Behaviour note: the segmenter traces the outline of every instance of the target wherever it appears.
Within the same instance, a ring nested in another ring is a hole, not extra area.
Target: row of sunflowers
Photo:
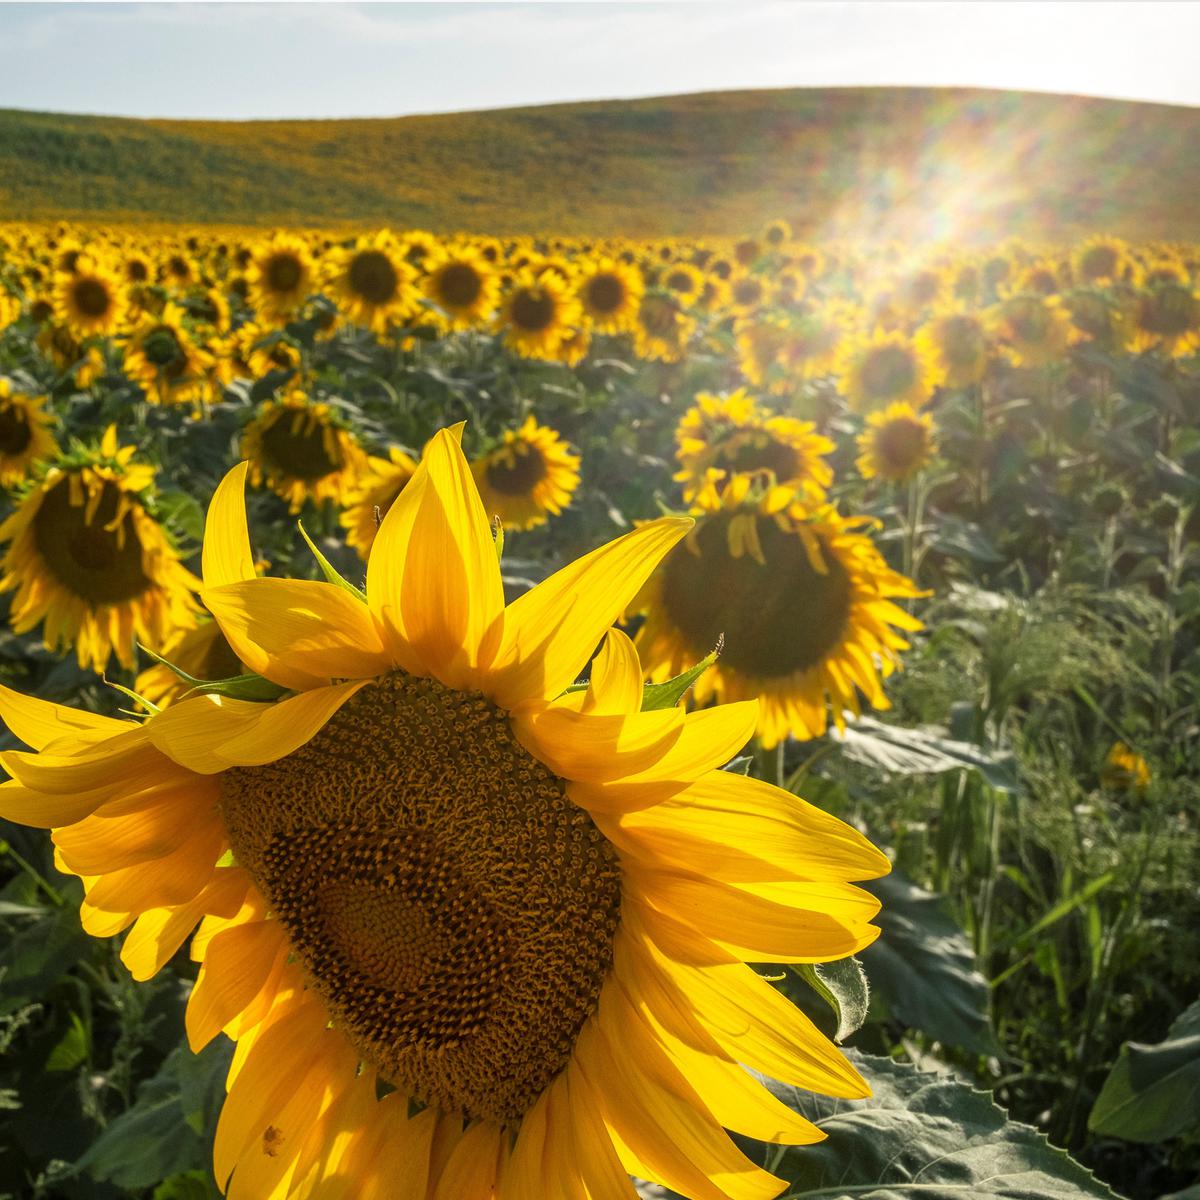
[[[890,865],[859,830],[886,842],[896,864],[952,897],[973,938],[952,943],[996,985],[1036,966],[1070,1024],[1075,982],[1023,940],[1072,897],[1044,901],[1025,859],[1026,929],[1000,937],[1003,807],[1016,752],[1028,776],[1069,760],[1107,821],[1147,803],[1191,846],[1197,815],[1171,809],[1160,777],[1186,775],[1192,600],[1200,323],[1198,248],[1096,237],[1076,246],[923,249],[809,245],[779,221],[745,240],[506,239],[433,233],[0,227],[0,590],[5,723],[41,754],[4,753],[6,817],[55,829],[53,862],[14,825],[9,903],[82,894],[84,930],[124,938],[119,957],[136,979],[195,978],[184,1027],[194,1050],[238,1043],[218,1067],[225,1114],[179,1109],[204,1152],[140,1171],[116,1153],[140,1129],[129,1046],[145,1045],[125,983],[103,972],[111,1055],[91,1032],[75,1068],[102,1080],[73,1153],[22,1132],[19,1195],[90,1197],[79,1180],[147,1195],[161,1182],[211,1196],[208,1153],[230,1197],[411,1195],[416,1200],[630,1194],[629,1174],[695,1198],[823,1194],[863,1163],[849,1142],[820,1157],[734,1150],[721,1127],[767,1143],[807,1144],[821,1137],[814,1095],[860,1100],[883,1070],[837,1049],[820,996],[853,1010],[856,976],[820,975],[809,965],[859,954],[887,1010],[866,1025],[877,1053],[952,1061],[1073,1149],[1089,1151],[1089,1105],[1123,1038],[1100,1017],[1119,975],[1094,970],[1085,994],[1086,1036],[1042,1056],[1012,1057],[1024,1034],[989,1016],[973,965],[953,978],[969,1022],[922,1016],[869,955],[877,906],[933,899],[902,881],[852,887]],[[1056,715],[1034,738],[1018,605],[1074,589],[1144,605],[1148,679],[1135,619],[1113,616],[1103,633],[1127,644],[1129,687],[1105,675],[1072,701],[1069,751]],[[1081,1081],[1069,1104],[1049,1108],[1037,1081],[1054,1053]],[[913,814],[912,779],[953,771],[933,819]],[[1073,1163],[1046,1170],[1072,1197],[1110,1194]],[[780,1104],[736,1066],[744,1062],[806,1093]],[[1113,959],[1103,910],[1087,915],[1091,963]],[[853,775],[865,765],[900,782],[887,807]],[[1185,960],[1155,986],[1160,1007],[1194,983]],[[913,728],[936,706],[945,737]],[[772,983],[743,963],[788,963]],[[486,903],[455,872],[488,879]],[[1161,868],[1147,846],[1139,882]]]

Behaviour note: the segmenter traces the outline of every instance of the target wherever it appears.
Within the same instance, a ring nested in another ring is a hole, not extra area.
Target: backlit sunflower
[[[1080,284],[1106,285],[1121,281],[1133,267],[1133,260],[1127,244],[1119,238],[1101,235],[1091,238],[1080,246],[1073,255],[1072,266],[1075,280]]]
[[[664,293],[657,291],[642,295],[634,327],[634,351],[639,358],[674,363],[680,360],[689,341],[696,328],[696,320],[685,313],[678,299]]]
[[[404,249],[384,230],[372,236],[359,238],[352,245],[329,256],[328,282],[332,297],[347,320],[380,335],[386,334],[391,326],[404,324],[417,310],[420,294],[416,285],[417,272],[405,258]]]
[[[36,752],[5,752],[0,815],[53,830],[60,864],[84,880],[83,925],[101,937],[131,927],[121,954],[138,980],[153,976],[189,936],[201,971],[186,1008],[187,1037],[196,1051],[223,1031],[238,1041],[214,1144],[214,1175],[231,1200],[352,1195],[358,1200],[632,1196],[630,1173],[701,1199],[768,1200],[786,1186],[739,1153],[724,1130],[778,1143],[816,1142],[823,1134],[764,1090],[740,1063],[813,1092],[861,1098],[868,1088],[842,1054],[745,962],[812,962],[849,956],[874,940],[875,899],[849,882],[886,873],[888,862],[849,826],[771,785],[718,769],[753,732],[756,706],[642,712],[641,668],[629,639],[608,628],[688,523],[657,520],[569,566],[506,608],[490,526],[454,437],[443,431],[378,531],[362,598],[334,583],[254,578],[241,491],[245,468],[235,468],[215,495],[206,532],[204,599],[239,658],[282,688],[280,700],[254,703],[197,695],[138,722],[113,720],[0,690],[0,714]],[[586,690],[565,692],[602,639]]]
[[[50,470],[0,527],[0,542],[9,544],[1,566],[0,591],[16,590],[11,609],[11,624],[21,634],[44,622],[43,640],[50,651],[74,647],[81,666],[103,671],[114,653],[122,666],[133,668],[135,640],[153,645],[165,643],[176,630],[194,625],[197,606],[191,594],[201,585],[180,563],[179,557],[145,503],[154,477],[154,467],[134,462],[135,446],[119,447],[115,427],[108,428],[98,450],[75,452]]]
[[[904,402],[919,408],[931,398],[937,379],[937,370],[929,351],[901,332],[877,331],[873,334],[860,334],[847,337],[839,350],[834,367],[840,389],[852,411],[864,413],[881,409],[893,403]]]
[[[197,681],[220,681],[244,674],[247,670],[230,647],[220,627],[215,621],[206,620],[189,629],[179,631],[163,646],[153,647],[163,658]],[[188,693],[193,686],[165,664],[157,663],[138,674],[134,688],[138,696],[159,707],[164,707]]]
[[[111,335],[117,331],[126,313],[127,296],[118,275],[96,259],[81,254],[76,261],[74,273],[60,273],[55,284],[54,301],[56,317],[78,338]]]
[[[980,382],[985,375],[988,363],[989,333],[984,321],[977,315],[965,309],[947,308],[937,314],[918,329],[914,338],[915,343],[935,369],[938,381],[948,388],[963,388]]]
[[[906,578],[888,567],[869,537],[857,530],[863,521],[843,518],[827,506],[807,515],[781,487],[756,493],[727,487],[720,510],[700,515],[687,539],[671,552],[633,607],[647,616],[636,640],[650,680],[666,680],[710,652],[724,638],[718,663],[699,679],[692,692],[696,705],[759,699],[758,736],[768,748],[790,735],[807,740],[824,734],[830,715],[840,729],[847,711],[860,713],[859,692],[876,709],[889,706],[880,681],[900,665],[899,652],[909,646],[896,630],[919,630],[922,624],[892,601],[923,594]]]
[[[290,511],[298,513],[307,499],[319,504],[328,499],[342,506],[367,464],[367,455],[327,403],[313,401],[302,391],[291,391],[279,399],[265,401],[242,432],[240,455],[248,461],[252,486],[266,486],[289,503]]]
[[[1014,365],[1021,367],[1044,367],[1061,360],[1067,348],[1077,338],[1068,309],[1058,297],[1048,297],[1031,293],[1012,295],[994,307],[990,315],[996,335]]]
[[[506,431],[501,444],[471,465],[486,514],[500,518],[505,530],[524,531],[545,523],[550,515],[558,515],[569,502],[580,481],[579,470],[580,460],[553,429],[541,425],[530,415],[519,429]]]
[[[638,309],[644,290],[644,282],[641,273],[636,267],[607,258],[586,260],[576,284],[576,294],[585,314],[597,332],[613,334],[633,330],[636,321]]]
[[[124,353],[124,370],[129,377],[141,385],[152,402],[163,404],[192,402],[208,394],[208,370],[213,366],[213,356],[196,344],[185,325],[185,314],[177,304],[167,303],[160,315],[147,314],[131,332]]]
[[[9,487],[25,479],[33,463],[56,456],[60,449],[51,430],[54,418],[44,410],[45,397],[34,397],[13,391],[11,383],[7,378],[0,377],[0,486]]]
[[[919,412],[907,404],[898,403],[867,416],[866,429],[858,438],[857,444],[861,454],[855,463],[863,477],[868,479],[879,478],[894,482],[906,481],[925,467],[931,460],[936,451],[932,416]]]
[[[261,322],[273,325],[282,325],[295,315],[314,289],[316,271],[311,252],[305,242],[292,235],[279,234],[257,248],[245,274],[248,300]]]
[[[346,507],[340,518],[342,526],[348,531],[346,540],[366,561],[380,522],[417,470],[417,462],[400,449],[392,447],[387,459],[371,456],[364,471],[345,498]]]
[[[673,477],[683,484],[684,501],[691,504],[702,490],[741,475],[758,476],[760,481],[786,486],[811,502],[823,501],[834,474],[825,457],[835,449],[834,443],[816,432],[814,424],[790,417],[773,415],[761,406],[742,388],[728,396],[698,393],[693,406],[682,417],[676,429],[677,457],[682,469]]]
[[[559,359],[561,345],[572,337],[582,321],[582,313],[579,303],[574,297],[572,284],[556,271],[544,271],[537,276],[527,267],[519,273],[504,298],[495,322],[497,331],[502,333],[507,346],[522,357],[546,360]]]
[[[498,302],[500,280],[494,269],[474,247],[463,244],[447,246],[437,253],[427,257],[423,265],[426,272],[421,284],[423,294],[434,306],[438,326],[444,330],[460,330],[481,326],[493,315]]]
[[[1131,346],[1136,351],[1161,350],[1173,357],[1185,357],[1200,349],[1200,293],[1187,284],[1164,282],[1139,290],[1128,307],[1132,335]]]

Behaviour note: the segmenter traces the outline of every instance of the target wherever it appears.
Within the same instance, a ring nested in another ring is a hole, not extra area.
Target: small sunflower
[[[327,281],[333,296],[346,320],[380,335],[386,334],[391,326],[404,324],[417,312],[420,294],[417,285],[417,272],[405,257],[404,249],[385,230],[370,237],[359,238],[352,245],[330,255]]]
[[[556,271],[544,271],[536,276],[530,268],[524,268],[517,276],[503,300],[495,322],[497,331],[503,333],[505,344],[521,357],[554,361],[561,358],[562,345],[572,337],[582,322],[582,310],[574,296],[572,284]]]
[[[656,361],[677,362],[682,358],[687,345],[696,328],[696,320],[685,313],[677,298],[655,290],[644,295],[639,304],[634,330],[634,350],[639,358]]]
[[[1133,260],[1127,244],[1119,238],[1101,235],[1091,238],[1077,249],[1072,257],[1073,276],[1078,283],[1088,285],[1109,285],[1123,280],[1133,268]]]
[[[315,264],[308,246],[299,238],[291,235],[279,234],[258,247],[246,271],[247,297],[259,320],[270,325],[283,325],[296,314],[313,290],[316,276]]]
[[[45,397],[34,397],[12,391],[11,381],[0,376],[0,486],[9,487],[26,479],[33,463],[55,457],[60,451],[51,429],[55,419],[44,410]]]
[[[836,449],[833,442],[817,433],[814,424],[785,416],[776,416],[761,407],[743,388],[729,395],[697,394],[694,405],[682,417],[676,429],[677,458],[682,468],[674,477],[683,484],[684,501],[690,504],[713,485],[745,474],[789,488],[813,504],[823,501],[834,475],[824,456]]]
[[[758,498],[745,488],[729,488],[719,510],[700,515],[686,541],[672,551],[634,605],[647,616],[636,643],[651,680],[671,678],[724,642],[717,664],[698,680],[692,694],[697,705],[759,699],[758,736],[768,748],[790,735],[807,740],[824,734],[830,717],[842,728],[846,711],[861,712],[859,692],[876,708],[889,707],[878,674],[888,675],[900,665],[899,653],[909,645],[895,630],[919,630],[922,624],[893,602],[894,598],[923,595],[910,581],[888,567],[869,537],[857,530],[862,521],[842,518],[828,506],[807,514],[783,488],[765,490]]]
[[[368,557],[379,525],[416,471],[418,463],[398,447],[389,449],[389,458],[369,457],[366,468],[346,497],[345,510],[341,515],[341,525],[348,530],[347,542],[356,549],[365,561]]]
[[[777,250],[791,242],[793,237],[792,227],[785,219],[774,219],[765,226],[762,235],[762,240],[765,245]]]
[[[56,316],[76,337],[81,339],[114,334],[119,328],[127,311],[127,299],[124,286],[118,275],[96,259],[82,255],[77,258],[74,272],[60,274],[55,285],[54,300]]]
[[[1151,779],[1150,769],[1145,759],[1127,746],[1124,742],[1118,741],[1109,750],[1100,773],[1100,783],[1108,790],[1141,794],[1148,789]]]
[[[1067,349],[1077,336],[1072,326],[1070,313],[1060,298],[1028,293],[1012,295],[998,304],[990,314],[996,336],[1016,367],[1045,367],[1061,360]]]
[[[920,408],[931,398],[937,377],[936,367],[928,351],[900,332],[877,331],[873,334],[861,334],[847,338],[839,350],[834,369],[840,388],[853,412],[867,413],[901,401]]]
[[[208,392],[208,370],[213,366],[213,356],[196,343],[186,328],[184,310],[174,303],[167,303],[160,315],[147,314],[131,332],[124,353],[124,370],[128,376],[143,387],[152,402],[163,404],[193,402]]]
[[[301,349],[283,331],[269,329],[255,322],[247,322],[238,328],[233,335],[233,347],[236,352],[236,364],[242,374],[254,379],[260,379],[274,371],[296,372],[299,368],[302,360]]]
[[[603,257],[584,262],[577,283],[576,294],[585,314],[597,332],[611,334],[631,331],[635,326],[639,305],[645,289],[644,281],[640,271],[634,266]]]
[[[1160,350],[1172,357],[1185,357],[1200,349],[1200,293],[1187,284],[1165,282],[1141,288],[1133,297],[1129,309],[1131,329],[1131,348],[1137,351]]]
[[[363,600],[335,583],[254,578],[241,491],[245,467],[235,468],[217,491],[206,527],[204,599],[239,658],[284,690],[274,702],[194,696],[137,723],[78,712],[0,688],[0,714],[35,751],[3,753],[0,816],[52,829],[59,863],[84,881],[83,927],[100,937],[131,927],[120,952],[137,980],[153,977],[189,936],[200,967],[185,1013],[189,1043],[197,1051],[223,1031],[237,1042],[213,1149],[216,1182],[234,1200],[315,1196],[478,1198],[560,1196],[632,1196],[631,1174],[695,1196],[765,1200],[786,1186],[739,1152],[725,1130],[786,1144],[820,1141],[822,1132],[773,1098],[742,1065],[813,1092],[861,1098],[869,1089],[838,1049],[746,963],[815,962],[852,956],[873,940],[878,902],[851,882],[887,872],[888,861],[852,828],[776,787],[717,768],[741,748],[755,726],[755,705],[642,712],[641,668],[630,640],[610,626],[688,523],[656,520],[567,567],[507,607],[489,524],[454,436],[441,433],[381,527],[371,552]],[[567,690],[602,641],[585,690]]]
[[[480,327],[491,318],[498,304],[500,281],[494,269],[473,246],[464,244],[446,247],[425,259],[423,267],[426,272],[421,284],[423,294],[435,307],[435,314],[439,327],[447,331]]]
[[[691,264],[679,262],[668,265],[663,271],[660,278],[660,285],[677,296],[686,306],[698,302],[704,291],[705,276],[703,272]]]
[[[1127,349],[1134,334],[1132,319],[1134,306],[1126,296],[1118,296],[1113,290],[1090,287],[1076,287],[1063,292],[1062,299],[1077,337],[1081,340],[1092,342],[1112,353],[1120,352]]]
[[[950,307],[941,311],[917,330],[913,341],[933,366],[939,383],[949,388],[964,388],[980,382],[986,373],[988,362],[989,338],[988,328],[981,317],[963,308]]]
[[[44,621],[43,640],[50,651],[74,647],[81,666],[103,671],[114,653],[123,667],[133,668],[135,641],[163,645],[178,629],[192,626],[198,607],[191,593],[201,585],[180,563],[179,557],[147,506],[154,475],[154,467],[134,462],[136,446],[119,447],[115,427],[108,428],[97,451],[79,451],[52,468],[0,527],[0,542],[9,544],[1,566],[0,591],[16,590],[11,609],[12,629],[22,634]]]
[[[4,288],[0,286],[0,333],[19,320],[21,313],[21,303],[19,299],[7,292]]]
[[[327,403],[311,401],[304,392],[293,391],[278,399],[264,402],[242,432],[241,455],[250,462],[250,480],[254,487],[266,486],[289,503],[291,513],[299,512],[307,499],[319,504],[328,499],[342,506],[368,462],[365,452]]]
[[[550,515],[558,515],[569,502],[580,481],[579,470],[580,460],[553,429],[541,425],[530,415],[519,429],[506,431],[501,444],[472,464],[472,470],[486,513],[499,518],[505,529],[524,531],[545,523]]]
[[[861,453],[855,464],[865,479],[879,478],[893,482],[905,482],[925,467],[936,452],[933,422],[931,415],[920,413],[908,404],[898,403],[867,416],[867,429],[858,437],[858,447]]]

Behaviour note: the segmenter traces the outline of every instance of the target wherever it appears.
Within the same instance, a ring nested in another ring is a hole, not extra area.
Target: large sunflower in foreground
[[[58,452],[58,445],[51,431],[53,416],[44,410],[45,398],[30,396],[12,391],[11,381],[0,376],[0,486],[7,487],[25,479],[33,462],[54,457]]]
[[[741,484],[725,490],[720,508],[699,515],[689,537],[671,552],[635,604],[647,617],[638,634],[638,649],[652,681],[670,678],[723,642],[721,658],[697,682],[692,695],[697,704],[759,699],[758,736],[770,748],[791,734],[805,740],[824,734],[830,717],[841,728],[846,710],[860,713],[859,692],[876,708],[889,707],[879,679],[897,668],[908,643],[896,630],[919,630],[922,624],[892,601],[923,594],[908,579],[888,567],[869,537],[858,530],[863,521],[844,518],[828,507],[809,515],[780,487],[756,495]]]
[[[472,464],[472,470],[486,513],[499,518],[505,529],[524,531],[545,523],[550,515],[558,515],[569,502],[579,484],[580,459],[552,428],[541,425],[530,415],[519,429],[506,431],[501,444]]]
[[[0,814],[53,829],[60,864],[84,879],[84,927],[104,937],[132,925],[121,954],[137,979],[152,977],[201,923],[191,951],[201,964],[185,1023],[194,1050],[224,1031],[238,1041],[214,1146],[215,1175],[232,1200],[303,1196],[501,1198],[632,1196],[629,1172],[702,1200],[769,1200],[786,1186],[737,1151],[724,1129],[783,1144],[817,1141],[822,1133],[766,1092],[740,1063],[815,1092],[858,1098],[868,1089],[839,1051],[745,962],[809,962],[847,956],[873,941],[877,901],[848,882],[884,873],[888,862],[852,829],[780,789],[717,768],[744,744],[756,722],[752,703],[685,715],[678,707],[642,713],[641,670],[630,640],[609,628],[688,522],[656,520],[567,567],[507,607],[488,520],[454,436],[443,430],[382,524],[371,553],[363,596],[335,583],[254,578],[238,466],[217,489],[205,534],[203,598],[241,660],[281,689],[273,703],[193,696],[139,723],[94,716],[0,690],[0,714],[36,752],[0,755],[13,780],[0,788]],[[586,690],[566,691],[602,639]]]
[[[329,498],[341,506],[367,464],[367,455],[328,403],[313,401],[302,391],[292,391],[279,399],[264,402],[242,432],[241,453],[249,461],[251,483],[257,487],[265,485],[289,503],[291,512],[299,512],[308,498],[318,504]]]
[[[134,641],[161,646],[176,630],[194,625],[197,606],[191,594],[200,584],[180,563],[179,557],[142,498],[153,483],[154,467],[134,462],[135,446],[119,447],[115,427],[109,427],[96,451],[79,451],[52,468],[0,527],[0,543],[9,543],[1,566],[0,591],[16,590],[10,617],[14,631],[22,634],[44,621],[43,640],[51,651],[74,646],[81,666],[103,672],[113,653],[127,669],[134,665]]]

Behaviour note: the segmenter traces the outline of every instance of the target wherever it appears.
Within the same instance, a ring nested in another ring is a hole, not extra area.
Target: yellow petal
[[[614,1148],[603,1119],[601,1106],[590,1084],[576,1062],[572,1061],[565,1070],[571,1111],[574,1118],[575,1147],[580,1173],[591,1200],[638,1200],[638,1195]]]
[[[500,1200],[526,1200],[539,1194],[542,1180],[544,1155],[547,1136],[547,1120],[548,1102],[547,1095],[544,1091],[523,1116],[507,1169],[501,1183]]]
[[[0,817],[19,824],[43,828],[50,828],[70,825],[85,818],[110,799],[115,789],[111,785],[64,795],[50,794],[24,786],[14,779],[0,785]]]
[[[290,688],[293,684],[276,677],[281,666],[288,680],[301,676],[325,684],[330,678],[353,679],[382,675],[392,666],[368,607],[343,588],[321,581],[260,578],[204,590],[202,597],[238,657],[255,671]]]
[[[400,1093],[393,1093],[380,1102],[380,1108],[389,1111],[389,1128],[382,1140],[376,1158],[367,1165],[368,1171],[359,1200],[427,1200],[433,1137],[439,1123],[437,1109],[426,1108],[410,1119],[407,1115],[408,1099]]]
[[[612,714],[635,713],[640,711],[643,691],[641,665],[635,648],[629,637],[618,629],[610,629],[600,650],[592,664],[589,686],[584,695],[582,712],[593,714]]]
[[[210,588],[255,578],[254,562],[248,536],[244,494],[248,463],[243,462],[234,466],[221,481],[210,502],[205,524],[202,558],[202,573],[205,587]]]
[[[501,1128],[489,1122],[478,1122],[469,1128],[454,1149],[433,1193],[433,1200],[492,1200],[500,1160]]]
[[[665,518],[646,524],[565,567],[517,599],[504,612],[502,641],[483,689],[502,707],[511,708],[525,700],[554,698],[575,680],[605,633],[615,623],[666,553],[685,535],[693,523],[688,518]]]
[[[265,711],[253,727],[216,747],[216,753],[233,766],[255,766],[279,760],[310,740],[325,725],[341,706],[369,681],[358,681],[307,691],[264,707]]]
[[[35,750],[40,751],[57,739],[74,735],[106,732],[115,735],[136,727],[133,722],[119,720],[56,704],[0,686],[0,717],[15,736]]]
[[[227,769],[232,763],[217,753],[217,747],[253,729],[268,709],[269,705],[211,695],[199,695],[178,702],[152,717],[146,724],[147,734],[154,745],[174,762],[197,774],[212,775]]]

